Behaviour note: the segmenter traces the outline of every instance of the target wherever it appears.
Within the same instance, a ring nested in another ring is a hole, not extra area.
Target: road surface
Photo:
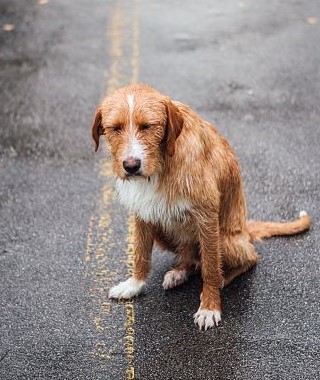
[[[0,7],[0,86],[1,90],[0,163],[0,378],[5,380],[28,379],[114,380],[123,379],[160,380],[255,379],[315,379],[319,377],[319,360],[320,190],[320,127],[320,6],[318,1],[208,1],[103,0],[37,1],[2,0]],[[250,218],[265,220],[289,220],[297,217],[300,210],[307,210],[313,218],[313,228],[305,234],[288,238],[274,238],[257,247],[262,259],[257,267],[237,280],[223,292],[223,320],[219,327],[206,332],[198,332],[191,317],[198,307],[201,280],[195,275],[183,286],[166,293],[161,287],[163,275],[173,262],[172,256],[154,252],[152,275],[145,295],[132,302],[110,302],[107,297],[108,288],[129,275],[132,265],[132,223],[128,214],[118,203],[113,188],[114,181],[106,145],[94,156],[90,130],[96,107],[104,95],[121,86],[138,81],[148,83],[175,99],[191,105],[200,115],[214,123],[235,149],[242,167]]]

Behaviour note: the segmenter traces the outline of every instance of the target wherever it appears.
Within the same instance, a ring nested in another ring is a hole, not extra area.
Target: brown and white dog
[[[116,186],[120,201],[135,213],[135,262],[133,276],[110,290],[109,298],[128,299],[138,295],[144,290],[150,267],[151,255],[154,242],[177,255],[177,265],[166,273],[163,284],[164,289],[170,289],[185,282],[191,272],[197,268],[201,269],[203,284],[200,306],[194,317],[195,324],[206,330],[218,324],[221,319],[220,289],[228,284],[236,277],[254,266],[259,258],[252,242],[276,235],[288,235],[302,232],[310,227],[311,221],[306,212],[301,212],[298,220],[286,223],[247,221],[246,204],[238,161],[228,142],[221,136],[211,124],[204,120],[186,105],[172,100],[146,85],[138,84],[122,88],[103,100],[97,111],[92,129],[96,151],[99,145],[99,135],[105,135],[112,154],[114,171],[117,177]]]

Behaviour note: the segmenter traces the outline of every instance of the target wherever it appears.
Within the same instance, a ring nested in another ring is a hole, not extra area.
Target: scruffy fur
[[[238,161],[230,145],[216,130],[211,124],[204,120],[186,105],[173,101],[146,85],[138,84],[119,89],[112,95],[104,99],[97,111],[92,130],[93,138],[98,149],[100,135],[105,135],[111,150],[120,201],[135,213],[135,266],[132,278],[111,289],[109,294],[110,298],[130,298],[143,291],[150,267],[151,254],[154,242],[177,255],[177,266],[166,274],[163,285],[167,289],[183,283],[191,271],[200,268],[203,281],[203,287],[199,309],[194,318],[199,327],[206,329],[218,324],[221,313],[220,289],[228,284],[237,276],[254,266],[259,258],[252,242],[276,235],[288,235],[302,232],[310,227],[311,221],[306,213],[302,212],[297,220],[287,223],[247,221],[246,204]],[[142,162],[138,172],[134,174],[127,173],[123,163],[138,159]]]

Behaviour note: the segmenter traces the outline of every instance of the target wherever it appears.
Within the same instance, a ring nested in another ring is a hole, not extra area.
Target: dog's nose
[[[142,160],[131,157],[124,161],[123,162],[123,166],[126,172],[130,174],[134,174],[138,172],[141,166],[141,161]]]

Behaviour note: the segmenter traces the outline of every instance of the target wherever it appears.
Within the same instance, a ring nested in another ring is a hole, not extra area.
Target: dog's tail
[[[251,241],[260,241],[266,238],[274,236],[283,235],[291,235],[300,233],[309,229],[311,225],[311,219],[309,215],[305,211],[301,211],[298,219],[291,222],[273,222],[251,221],[247,221],[247,227],[250,237]]]

